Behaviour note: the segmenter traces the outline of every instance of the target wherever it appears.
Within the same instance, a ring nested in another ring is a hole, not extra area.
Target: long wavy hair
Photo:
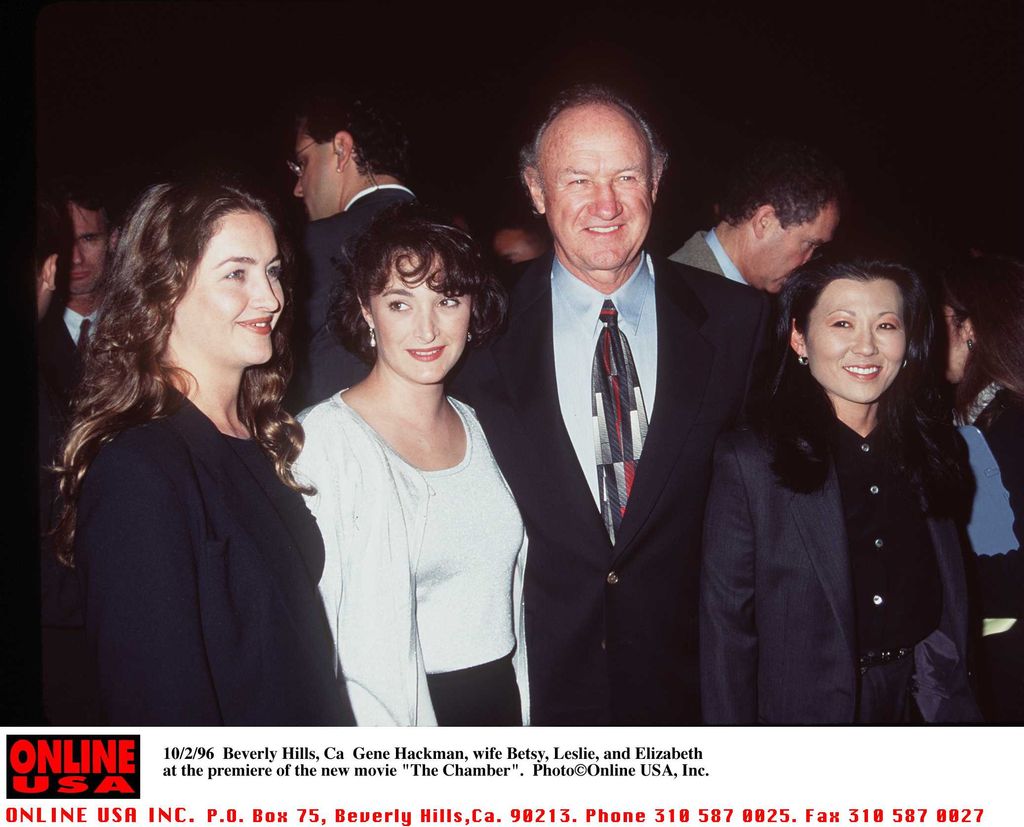
[[[1024,262],[1008,257],[986,256],[970,260],[949,270],[943,277],[943,302],[953,309],[955,325],[959,328],[969,319],[974,329],[973,349],[968,353],[963,378],[956,388],[955,406],[961,417],[965,415],[977,396],[991,383],[998,382],[1018,407],[1024,408]],[[986,424],[983,418],[978,418],[982,425]]]
[[[133,207],[121,231],[112,260],[102,278],[99,319],[90,338],[83,373],[74,404],[73,419],[57,470],[64,509],[56,530],[56,550],[61,560],[72,566],[77,501],[85,475],[103,444],[124,430],[174,413],[183,405],[192,377],[182,368],[167,363],[166,354],[176,308],[191,287],[198,262],[227,215],[254,212],[267,220],[275,233],[285,272],[291,258],[266,203],[234,185],[203,182],[184,184],[159,184],[146,190]],[[267,363],[244,370],[238,398],[238,416],[270,458],[280,480],[293,489],[304,490],[293,478],[290,467],[302,448],[303,434],[298,424],[280,405],[292,367],[286,336],[290,323],[290,294],[286,287],[285,307],[272,335],[273,355]]]
[[[963,451],[953,428],[943,422],[942,405],[930,358],[935,326],[928,295],[918,275],[900,264],[882,261],[855,261],[805,265],[790,276],[780,294],[774,344],[777,367],[761,427],[773,451],[773,469],[785,487],[802,492],[817,491],[824,485],[831,462],[830,442],[837,415],[826,392],[805,366],[799,364],[789,344],[792,328],[806,335],[809,317],[827,285],[842,278],[862,282],[884,279],[894,282],[901,293],[906,341],[905,364],[878,402],[878,422],[883,450],[894,471],[909,480],[920,498],[922,509],[932,514],[954,514],[969,497],[970,478],[964,474]]]

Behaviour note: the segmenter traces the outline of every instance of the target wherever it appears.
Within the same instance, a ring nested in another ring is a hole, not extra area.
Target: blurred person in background
[[[841,171],[819,151],[811,147],[787,141],[761,143],[740,159],[730,174],[718,206],[721,220],[709,231],[696,233],[669,258],[769,293],[779,293],[787,277],[833,238],[840,220],[840,205],[846,191]]]
[[[299,312],[296,348],[296,372],[289,394],[289,406],[297,410],[322,400],[366,377],[366,365],[354,354],[347,351],[327,327],[327,316],[333,293],[343,284],[352,243],[363,233],[375,216],[389,205],[414,200],[414,195],[405,185],[409,170],[409,145],[402,126],[381,102],[354,96],[314,94],[301,109],[296,121],[294,154],[287,164],[297,178],[293,194],[303,201],[309,220],[303,241],[309,280]]]
[[[947,271],[943,281],[944,311],[948,335],[947,379],[955,386],[955,417],[970,446],[977,487],[968,533],[976,554],[970,559],[976,569],[977,608],[982,622],[979,667],[983,710],[990,721],[1024,722],[1024,554],[1021,550],[1024,533],[1024,262],[996,256],[975,257]]]

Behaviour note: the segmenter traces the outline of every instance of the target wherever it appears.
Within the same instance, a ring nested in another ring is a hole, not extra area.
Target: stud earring
[[[805,356],[799,356],[798,355],[797,360],[800,365],[804,366],[808,365],[808,358]]]
[[[369,343],[371,348],[376,348],[375,328],[369,327],[369,335],[370,333]]]
[[[471,342],[472,340],[472,334],[471,332],[467,332],[467,342]]]
[[[968,338],[966,341],[966,346],[969,351],[973,351],[974,347],[974,343],[973,339]]]

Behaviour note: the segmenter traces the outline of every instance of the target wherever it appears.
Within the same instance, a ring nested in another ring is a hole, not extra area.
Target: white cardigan
[[[293,469],[298,480],[317,489],[305,500],[317,521],[324,540],[326,555],[320,590],[335,643],[336,667],[342,673],[358,725],[436,726],[417,629],[415,571],[422,543],[430,500],[424,476],[387,449],[379,435],[336,395],[304,411],[299,418],[305,431],[305,446]],[[524,725],[529,723],[529,694],[524,627],[523,590],[527,543],[525,536],[515,567],[512,600],[517,643],[513,661],[521,700]],[[456,400],[448,399],[466,420],[476,420],[474,411]]]

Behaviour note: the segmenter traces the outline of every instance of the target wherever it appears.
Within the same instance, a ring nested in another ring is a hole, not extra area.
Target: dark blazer
[[[566,430],[559,407],[554,366],[550,272],[553,258],[549,255],[533,263],[513,290],[507,331],[492,346],[471,355],[453,388],[474,406],[498,462],[519,504],[529,536],[525,597],[532,722],[537,725],[680,724],[699,721],[697,662],[697,595],[700,536],[714,441],[740,414],[754,357],[766,323],[767,303],[760,294],[715,276],[662,260],[654,261],[658,336],[657,393],[649,429],[625,517],[612,547]]]
[[[800,494],[780,485],[770,467],[771,453],[752,431],[737,431],[719,439],[705,525],[701,581],[701,691],[705,720],[710,723],[760,723],[793,724],[852,723],[855,718],[858,677],[853,589],[838,479],[833,467],[821,491]],[[949,520],[927,519],[941,578],[943,607],[939,628],[916,647],[916,704],[927,722],[975,721],[981,719],[968,683],[966,662],[967,604],[964,568],[956,529]]]
[[[342,684],[335,679],[332,641],[316,587],[323,565],[323,542],[298,493],[265,491],[257,468],[245,461],[197,408],[186,401],[176,414],[123,432],[102,448],[86,474],[79,501],[75,554],[85,585],[86,633],[96,660],[102,716],[111,725],[331,725],[354,722]],[[290,516],[286,523],[281,511],[283,501]]]
[[[63,308],[55,302],[36,328],[39,369],[63,414],[69,406],[71,398],[80,378],[82,368],[80,355],[63,319]]]
[[[369,370],[367,365],[343,347],[326,325],[332,297],[343,279],[353,244],[365,231],[377,214],[389,206],[413,200],[413,196],[404,190],[382,189],[363,196],[346,211],[308,224],[305,232],[304,245],[309,282],[297,331],[296,374],[289,392],[289,406],[296,410],[312,405],[365,378]]]

